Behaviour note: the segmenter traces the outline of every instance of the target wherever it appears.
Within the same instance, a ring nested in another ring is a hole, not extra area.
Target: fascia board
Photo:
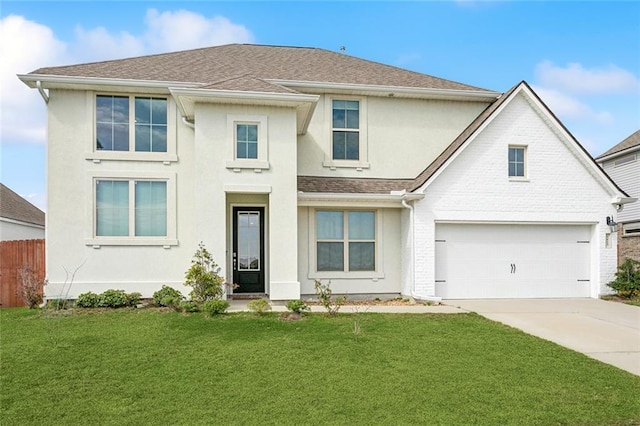
[[[619,157],[624,156],[628,154],[630,154],[636,151],[640,151],[640,145],[636,145],[636,146],[629,147],[620,151],[604,156],[597,157],[596,160],[599,163],[603,163]]]
[[[366,92],[380,96],[404,96],[431,99],[462,99],[482,101],[491,101],[497,98],[502,93],[498,92],[467,90],[437,89],[429,88],[419,88],[399,86],[391,86],[339,83],[287,80],[265,79],[265,81],[291,88],[303,88],[327,92],[343,91],[350,92]]]
[[[98,86],[110,87],[131,88],[157,89],[162,90],[166,93],[169,87],[194,87],[200,85],[200,83],[164,81],[119,79],[90,77],[64,76],[60,76],[37,74],[17,74],[18,78],[30,88],[36,88],[39,80],[42,84],[43,88],[47,89],[54,88],[68,88],[76,86],[80,89],[85,89],[89,86],[93,87]]]
[[[312,193],[298,192],[298,206],[320,207],[327,206],[350,206],[373,207],[389,207],[402,208],[401,202],[403,198],[403,194],[373,194],[351,193]]]

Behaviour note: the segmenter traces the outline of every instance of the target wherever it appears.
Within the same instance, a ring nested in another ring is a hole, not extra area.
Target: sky
[[[381,1],[288,1],[284,2],[138,1],[0,1],[0,181],[46,212],[46,106],[36,89],[30,89],[15,77],[42,67],[99,61],[233,43],[315,47],[339,52],[344,45],[346,54],[504,93],[523,79],[528,82],[555,114],[592,156],[598,156],[640,128],[640,1],[482,1],[478,0],[389,2]]]

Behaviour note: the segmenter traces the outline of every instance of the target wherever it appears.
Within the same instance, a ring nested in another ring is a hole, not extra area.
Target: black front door
[[[234,293],[265,293],[264,274],[264,207],[233,207],[233,283],[239,285],[234,289]]]

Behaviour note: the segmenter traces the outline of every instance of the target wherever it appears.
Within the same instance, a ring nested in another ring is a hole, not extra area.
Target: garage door
[[[535,298],[590,297],[590,239],[591,231],[589,226],[540,225],[436,224],[436,295],[446,299],[491,298]]]

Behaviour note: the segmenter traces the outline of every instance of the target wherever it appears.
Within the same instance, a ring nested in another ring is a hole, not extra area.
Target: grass
[[[631,425],[640,422],[640,378],[567,349],[472,314],[434,315],[343,314],[333,318],[314,313],[299,321],[282,321],[278,314],[231,314],[214,318],[148,309],[125,309],[47,318],[37,311],[22,309],[3,309],[0,314],[2,332],[0,336],[0,416],[3,425],[24,424],[316,424],[424,424]]]

